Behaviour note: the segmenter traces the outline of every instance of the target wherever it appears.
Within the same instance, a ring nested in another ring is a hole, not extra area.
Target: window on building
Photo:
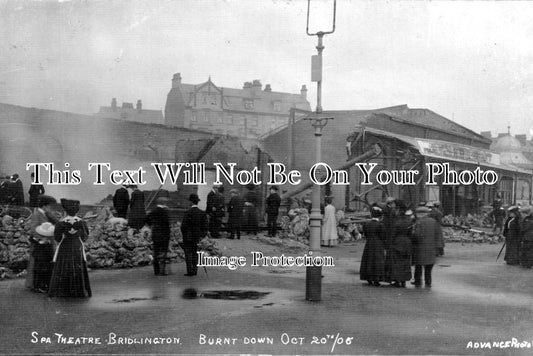
[[[229,125],[233,124],[233,116],[231,115],[227,115],[226,118],[226,124],[231,124]]]
[[[244,99],[243,104],[245,109],[248,110],[252,110],[254,109],[254,105],[253,100],[248,99]]]
[[[192,122],[196,122],[197,120],[197,115],[195,111],[193,114],[192,112],[191,120]]]
[[[203,120],[201,121],[205,122],[209,122],[209,117],[207,112],[205,111],[203,111],[202,114],[202,118]]]
[[[280,112],[281,110],[281,102],[279,101],[274,101],[273,104],[273,110],[277,112]]]

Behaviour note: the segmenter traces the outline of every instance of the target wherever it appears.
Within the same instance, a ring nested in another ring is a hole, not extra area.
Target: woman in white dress
[[[329,196],[325,198],[325,210],[323,219],[321,241],[321,246],[336,246],[338,242],[337,223],[335,214],[336,210],[332,203],[333,197]]]

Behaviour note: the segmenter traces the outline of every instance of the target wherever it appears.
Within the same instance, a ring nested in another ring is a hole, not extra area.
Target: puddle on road
[[[118,299],[114,299],[110,302],[108,303],[129,303],[139,301],[153,300],[157,300],[161,298],[162,297],[156,296],[149,298],[136,298]]]
[[[186,299],[193,299],[202,297],[209,299],[238,300],[255,300],[260,299],[271,293],[269,292],[261,292],[250,290],[212,290],[200,292],[200,293],[194,289],[190,288],[183,291],[182,297]]]

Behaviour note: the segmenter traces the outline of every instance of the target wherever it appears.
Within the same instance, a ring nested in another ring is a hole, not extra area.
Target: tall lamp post
[[[322,116],[322,109],[321,95],[322,83],[322,54],[324,47],[322,43],[324,35],[333,33],[335,28],[336,0],[333,1],[333,20],[332,29],[328,31],[320,31],[313,33],[309,33],[309,20],[311,0],[308,0],[307,22],[306,31],[308,36],[318,36],[317,55],[312,55],[312,76],[311,80],[317,82],[317,103],[315,115],[304,119],[310,121],[315,130],[316,148],[316,163],[321,162],[321,144],[322,130],[326,125],[329,120],[334,118]],[[322,217],[320,209],[321,185],[315,184],[312,191],[312,206],[310,218],[310,255],[316,256],[320,256],[320,244],[322,225]],[[311,301],[321,301],[321,288],[322,268],[319,266],[308,266],[306,269],[306,300]]]

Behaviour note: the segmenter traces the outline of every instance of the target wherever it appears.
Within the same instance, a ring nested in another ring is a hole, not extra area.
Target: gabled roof
[[[270,91],[262,90],[256,87],[246,88],[241,89],[221,87],[216,86],[209,78],[206,82],[196,85],[179,83],[179,89],[183,96],[186,106],[191,107],[195,106],[194,95],[206,88],[213,88],[224,97],[222,109],[236,111],[264,113],[286,115],[292,107],[306,110],[310,110],[310,103],[300,94],[296,94]],[[245,100],[251,101],[254,109],[247,109],[244,105]],[[220,108],[220,104],[212,109]]]

